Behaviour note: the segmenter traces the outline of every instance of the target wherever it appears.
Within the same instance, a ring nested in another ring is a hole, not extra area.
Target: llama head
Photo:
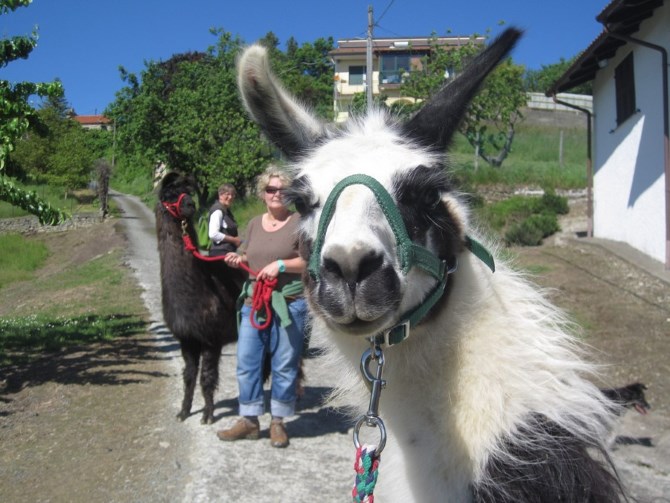
[[[178,220],[192,218],[196,210],[196,205],[192,197],[195,187],[193,179],[185,176],[177,172],[169,172],[162,179],[158,193],[160,204],[164,211],[170,214]]]
[[[442,295],[447,269],[455,267],[458,256],[467,244],[466,230],[466,210],[452,191],[443,164],[444,151],[461,120],[470,101],[487,75],[511,49],[521,34],[518,30],[508,29],[464,70],[458,78],[443,88],[406,124],[397,123],[381,111],[374,111],[340,130],[327,126],[315,117],[283,88],[271,71],[266,50],[258,45],[247,48],[238,61],[238,83],[243,101],[253,119],[292,163],[295,179],[286,194],[302,216],[302,256],[310,262],[309,274],[305,275],[306,290],[312,311],[334,331],[353,335],[370,336],[389,330],[428,298]],[[407,262],[407,248],[399,247],[402,237],[393,223],[395,213],[415,250],[425,251],[441,265],[439,272]],[[328,198],[335,187],[338,196]]]

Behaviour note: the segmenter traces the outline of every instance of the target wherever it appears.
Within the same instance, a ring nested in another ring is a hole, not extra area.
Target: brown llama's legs
[[[191,340],[180,340],[181,353],[185,364],[183,372],[184,392],[181,410],[176,416],[180,421],[184,421],[190,414],[197,377],[200,357],[201,347],[199,342]]]
[[[221,354],[221,346],[212,347],[206,346],[202,350],[202,364],[200,378],[201,389],[205,403],[201,424],[212,424],[214,421],[214,393],[218,385],[219,375],[219,362]]]

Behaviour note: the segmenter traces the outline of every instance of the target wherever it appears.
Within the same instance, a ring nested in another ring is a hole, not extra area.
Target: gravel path
[[[170,417],[177,411],[181,396],[181,360],[176,346],[162,323],[160,308],[159,268],[152,213],[134,197],[114,193],[117,204],[125,211],[122,220],[128,239],[128,260],[145,292],[144,299],[152,317],[151,330],[167,359],[171,378],[152,434],[162,450],[161,455],[165,462],[147,475],[144,496],[135,500],[153,501],[226,502],[230,501],[279,502],[348,501],[353,477],[353,450],[350,424],[339,412],[321,406],[322,399],[333,383],[333,377],[322,373],[317,357],[306,360],[306,393],[299,405],[297,415],[287,425],[292,444],[285,450],[271,448],[267,436],[269,417],[261,418],[262,440],[221,443],[215,436],[216,430],[226,427],[236,418],[235,346],[224,347],[221,365],[221,377],[216,406],[216,423],[210,427],[199,423],[200,398],[196,393],[195,414],[182,424]],[[652,411],[646,418],[630,411],[622,420],[619,429],[613,434],[630,441],[616,446],[613,457],[623,476],[631,486],[633,495],[641,502],[670,502],[670,425],[667,414]],[[604,257],[599,259],[612,264],[618,260],[614,255]],[[657,400],[667,396],[667,390],[657,390]],[[635,274],[641,276],[630,263],[621,262]]]
[[[171,467],[179,466],[177,473],[184,484],[184,488],[175,488],[172,494],[154,494],[154,501],[214,502],[251,501],[258,503],[334,501],[349,501],[353,472],[354,453],[349,422],[336,411],[322,406],[322,399],[332,385],[332,378],[320,371],[318,357],[305,360],[306,385],[305,394],[298,404],[297,415],[286,423],[291,442],[287,449],[271,448],[268,437],[269,415],[261,418],[262,436],[260,440],[223,443],[216,438],[215,432],[233,422],[237,414],[235,368],[235,346],[226,346],[222,353],[220,384],[217,393],[215,424],[201,426],[199,412],[203,402],[197,391],[192,416],[182,423],[172,419],[160,428],[165,460],[173,460]],[[151,331],[156,334],[159,344],[164,344],[167,331],[162,320],[160,295],[159,266],[154,227],[154,214],[135,197],[114,193],[113,197],[124,213],[122,220],[128,240],[128,260],[145,292],[144,299],[152,318]],[[171,371],[175,376],[168,387],[165,405],[170,414],[176,414],[181,398],[181,358],[176,347],[168,354]],[[188,456],[177,452],[182,447]]]

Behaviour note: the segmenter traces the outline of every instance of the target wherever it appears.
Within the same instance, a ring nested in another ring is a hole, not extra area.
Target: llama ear
[[[486,77],[509,52],[523,33],[519,29],[509,28],[504,32],[473,60],[455,80],[445,86],[404,126],[406,134],[429,147],[444,150],[458,127],[466,111],[468,106]]]
[[[313,146],[317,139],[325,134],[325,126],[283,88],[271,71],[267,50],[260,45],[253,45],[244,50],[238,61],[238,85],[244,105],[253,119],[261,128],[270,140],[291,159],[298,157]]]

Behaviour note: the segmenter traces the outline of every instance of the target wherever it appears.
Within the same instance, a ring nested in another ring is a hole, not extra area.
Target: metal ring
[[[380,417],[363,415],[355,424],[353,434],[353,441],[356,448],[358,450],[361,446],[359,439],[359,433],[360,429],[364,423],[368,426],[373,427],[378,427],[380,430],[380,440],[375,450],[375,454],[378,455],[383,451],[387,438],[385,426]]]

